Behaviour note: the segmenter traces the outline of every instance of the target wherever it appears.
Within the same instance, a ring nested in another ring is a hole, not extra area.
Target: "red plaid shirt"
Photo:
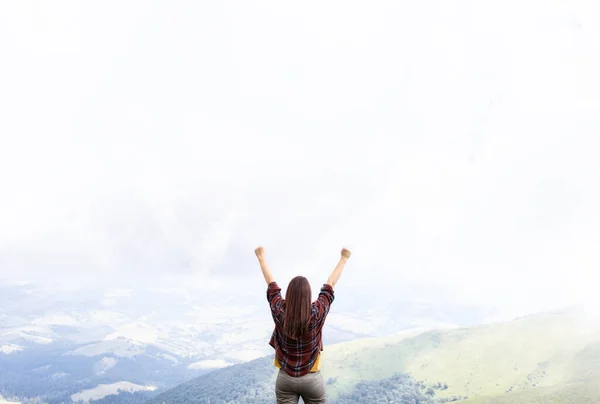
[[[297,340],[286,337],[282,327],[284,319],[285,301],[281,294],[281,289],[276,282],[272,282],[268,285],[267,294],[267,299],[270,305],[272,316],[275,324],[275,328],[269,343],[275,350],[275,356],[284,371],[291,376],[298,377],[309,373],[323,348],[322,339],[322,329],[331,304],[334,299],[334,290],[330,285],[324,284],[316,301],[312,303],[312,312],[308,334]]]

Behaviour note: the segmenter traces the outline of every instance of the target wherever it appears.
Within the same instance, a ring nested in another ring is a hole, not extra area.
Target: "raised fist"
[[[261,245],[254,250],[254,251],[256,255],[259,259],[264,257],[264,249]]]
[[[348,259],[349,257],[350,259],[351,253],[348,249],[344,248],[341,251],[341,256]]]

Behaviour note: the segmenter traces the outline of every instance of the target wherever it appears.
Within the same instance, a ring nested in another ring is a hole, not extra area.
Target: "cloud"
[[[487,4],[405,3],[385,2],[367,6],[358,2],[338,2],[300,7],[273,2],[158,5],[149,3],[44,5],[25,2],[3,5],[0,14],[0,48],[8,62],[0,66],[2,122],[0,156],[0,277],[58,277],[115,282],[130,277],[157,283],[166,278],[195,279],[196,283],[229,282],[237,288],[262,282],[251,252],[257,244],[265,245],[282,284],[299,272],[308,275],[317,289],[333,267],[342,244],[356,251],[342,282],[353,288],[382,285],[389,292],[415,293],[415,285],[430,288],[442,298],[483,302],[522,305],[572,301],[586,290],[600,257],[595,251],[599,195],[594,186],[600,99],[597,4],[583,1],[519,6],[519,11]]]

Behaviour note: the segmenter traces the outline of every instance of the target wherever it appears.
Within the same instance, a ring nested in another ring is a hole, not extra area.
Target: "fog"
[[[112,287],[226,288],[232,296],[264,295],[264,283],[252,250],[264,244],[276,278],[283,285],[299,272],[308,276],[316,289],[326,280],[343,245],[354,253],[337,288],[340,295],[361,296],[376,308],[380,295],[398,294],[421,300],[496,307],[515,314],[592,301],[600,260],[598,162],[600,123],[600,9],[593,1],[520,2],[518,14],[503,4],[488,2],[305,2],[301,5],[272,2],[100,2],[22,2],[0,4],[0,185],[0,278],[16,281]]]

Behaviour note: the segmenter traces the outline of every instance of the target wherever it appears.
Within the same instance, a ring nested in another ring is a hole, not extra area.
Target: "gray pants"
[[[298,404],[300,396],[306,404],[326,404],[325,384],[322,376],[320,372],[315,372],[299,377],[292,377],[280,369],[277,376],[275,389],[277,401],[277,404]]]

